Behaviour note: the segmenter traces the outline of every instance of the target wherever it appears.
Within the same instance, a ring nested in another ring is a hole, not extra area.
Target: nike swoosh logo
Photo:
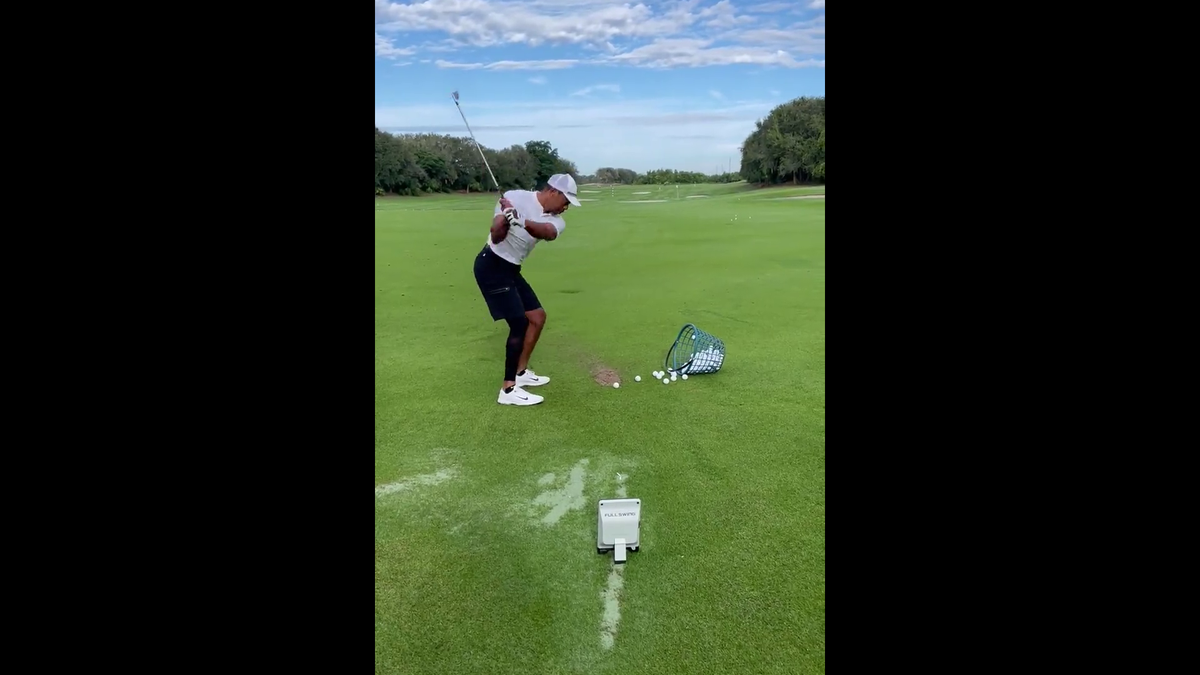
[[[521,400],[529,400],[528,397],[519,397],[521,396],[517,397]]]

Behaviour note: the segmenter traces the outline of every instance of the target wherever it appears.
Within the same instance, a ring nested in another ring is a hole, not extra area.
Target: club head
[[[452,94],[453,99],[457,102],[459,99],[459,93],[455,90]]]

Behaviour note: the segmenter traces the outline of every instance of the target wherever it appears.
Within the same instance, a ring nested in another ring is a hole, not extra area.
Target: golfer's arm
[[[558,231],[552,224],[526,220],[524,224],[524,229],[534,237],[538,239],[551,241],[557,238]]]
[[[509,226],[505,217],[503,214],[498,214],[493,219],[493,223],[491,227],[491,241],[496,244],[500,243],[507,237],[509,230]]]

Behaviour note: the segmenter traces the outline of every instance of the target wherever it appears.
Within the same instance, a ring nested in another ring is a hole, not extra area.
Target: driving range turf
[[[496,195],[375,199],[375,673],[824,673],[825,662],[825,199],[779,199],[824,192],[824,187],[748,190],[743,186],[630,186],[614,189],[580,185],[584,205],[566,212],[567,228],[556,242],[540,242],[522,269],[547,311],[547,324],[529,366],[552,382],[530,390],[546,397],[538,407],[499,406],[495,401],[503,374],[506,323],[492,322],[472,276],[473,259],[484,245]],[[724,340],[727,353],[722,371],[664,385],[651,377],[686,322]],[[596,554],[596,501],[621,494],[642,499],[641,549],[616,571],[610,555]],[[620,389],[598,385],[592,375],[600,367],[619,373]]]

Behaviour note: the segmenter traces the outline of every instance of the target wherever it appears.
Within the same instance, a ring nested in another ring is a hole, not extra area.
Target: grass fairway
[[[787,200],[774,197],[824,193],[823,187],[749,191],[742,186],[625,187],[617,189],[579,186],[585,204],[566,213],[567,228],[556,242],[540,242],[523,269],[548,313],[547,325],[529,365],[553,381],[533,391],[547,397],[542,405],[523,408],[496,405],[508,325],[492,322],[472,277],[472,260],[485,243],[495,195],[376,199],[375,229],[375,665],[377,673],[589,673],[824,673],[825,665],[825,198]],[[596,501],[622,491],[642,500],[642,548],[620,569],[596,552]],[[651,378],[681,327],[689,322],[725,341],[727,354],[722,371],[664,385]],[[621,374],[621,389],[598,386],[590,373],[602,365]]]

